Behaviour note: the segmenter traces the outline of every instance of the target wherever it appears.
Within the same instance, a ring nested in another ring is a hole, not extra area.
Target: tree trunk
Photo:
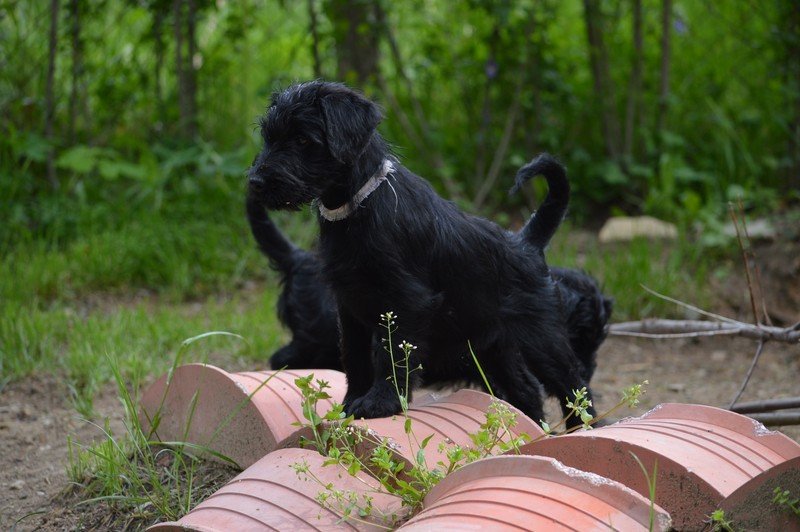
[[[617,162],[620,154],[619,144],[620,140],[620,129],[615,106],[615,99],[611,81],[608,53],[605,45],[603,31],[604,26],[600,0],[583,0],[591,69],[593,78],[594,91],[600,108],[601,120],[601,129],[604,139],[606,155]]]
[[[529,72],[534,70],[535,58],[533,38],[533,32],[535,28],[535,19],[533,11],[530,10],[524,38],[523,62],[518,66],[517,79],[514,89],[513,96],[505,121],[503,133],[498,143],[487,173],[480,185],[473,201],[473,205],[479,209],[483,206],[498,178],[514,133],[514,128],[520,116],[522,97],[524,92],[523,88]]]
[[[338,79],[362,88],[374,82],[378,73],[379,45],[378,34],[374,29],[375,25],[372,19],[375,10],[371,8],[374,0],[330,0],[327,5],[328,16],[332,23],[336,43],[337,59],[337,75]]]
[[[642,73],[643,67],[643,45],[642,22],[642,0],[632,0],[633,9],[632,16],[633,49],[631,74],[625,119],[623,155],[628,165],[635,160],[634,132],[636,127],[636,116],[638,112],[641,99]]]
[[[654,135],[655,143],[655,152],[654,167],[656,175],[660,175],[660,168],[663,146],[663,136],[666,124],[669,100],[669,79],[671,56],[672,0],[662,0],[661,21],[661,55],[658,102]]]
[[[184,130],[186,126],[186,119],[188,115],[188,110],[187,95],[185,90],[186,84],[184,64],[185,65],[183,49],[183,0],[173,0],[173,25],[175,44],[175,68],[177,83],[177,90],[179,114],[178,127],[178,132],[179,136],[184,136]]]
[[[483,182],[485,178],[489,148],[488,147],[493,115],[492,100],[492,90],[499,72],[499,68],[496,51],[499,39],[499,28],[496,20],[489,42],[489,53],[484,70],[485,80],[480,127],[476,136],[476,155],[474,180],[476,184]]]
[[[163,27],[164,19],[166,14],[159,6],[155,6],[153,14],[153,36],[155,61],[153,66],[155,106],[156,110],[156,118],[154,122],[157,132],[165,117],[165,111],[163,93],[162,76],[165,50],[163,36]]]
[[[46,177],[52,188],[57,189],[58,185],[55,166],[55,148],[54,129],[55,107],[54,81],[57,57],[58,33],[58,22],[60,11],[59,0],[51,0],[50,9],[49,53],[45,92],[45,112],[44,135],[50,144],[46,164]]]
[[[195,26],[196,22],[196,5],[194,0],[173,0],[173,10],[176,58],[175,57],[178,92],[179,114],[179,135],[185,139],[192,139],[196,137],[197,131],[197,116],[196,95],[197,91],[196,72],[193,64],[196,48]]]
[[[786,66],[787,82],[786,86],[790,95],[790,101],[787,108],[792,110],[792,117],[790,125],[790,135],[787,145],[789,158],[791,162],[785,182],[785,188],[786,192],[796,191],[800,190],[800,4],[795,0],[787,0],[786,5],[787,13],[785,19],[787,26],[785,31],[787,44],[786,51]]]
[[[69,105],[69,113],[68,138],[74,142],[75,138],[76,126],[79,102],[81,95],[81,81],[83,70],[83,44],[81,38],[81,4],[80,0],[70,0],[70,4],[69,9],[71,26],[70,30],[71,36],[71,51],[72,55],[71,74],[71,81]]]
[[[184,72],[186,84],[186,106],[187,114],[186,118],[187,130],[187,137],[192,140],[197,136],[198,130],[197,101],[197,70],[194,64],[196,52],[196,26],[197,12],[195,0],[187,0],[187,22],[186,26],[187,54],[185,60],[185,67]]]
[[[321,62],[319,50],[319,42],[318,21],[316,7],[316,0],[307,0],[307,8],[309,16],[309,28],[312,38],[312,51],[314,75],[315,78],[319,79],[323,78]]]

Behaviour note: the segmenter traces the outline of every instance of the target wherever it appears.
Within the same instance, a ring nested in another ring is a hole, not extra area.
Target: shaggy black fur
[[[342,360],[349,384],[344,409],[357,417],[379,417],[398,413],[401,407],[392,382],[392,360],[377,340],[386,334],[378,324],[379,315],[391,309],[397,316],[396,339],[405,339],[418,346],[413,363],[422,362],[427,380],[480,380],[468,350],[470,343],[496,395],[514,404],[533,419],[543,419],[539,380],[549,394],[564,400],[575,389],[587,386],[579,361],[571,348],[561,309],[560,295],[539,249],[531,253],[538,225],[542,227],[545,242],[562,218],[563,208],[556,220],[547,222],[542,208],[518,237],[483,219],[467,215],[435,194],[428,183],[395,160],[376,128],[382,117],[378,106],[341,84],[314,82],[297,85],[275,95],[263,123],[264,147],[249,172],[250,197],[268,208],[294,209],[315,199],[330,210],[348,204],[356,211],[344,220],[332,222],[320,217],[320,252],[324,275],[336,298],[340,323]],[[386,157],[394,162],[395,171],[360,205],[354,205],[354,194],[380,169]],[[570,426],[581,423],[572,417]]]
[[[269,360],[273,369],[286,368],[290,369],[319,368],[341,369],[335,301],[331,292],[321,278],[320,262],[315,255],[295,246],[281,233],[270,219],[264,207],[249,197],[246,203],[248,219],[253,235],[261,251],[269,258],[272,268],[280,274],[283,287],[277,306],[279,319],[292,331],[292,341],[274,353]]]
[[[265,209],[251,199],[247,203],[249,222],[259,247],[270,260],[272,267],[281,274],[283,290],[278,302],[278,313],[281,320],[292,331],[293,341],[272,355],[270,362],[272,368],[307,369],[319,368],[342,369],[338,341],[335,300],[322,277],[322,265],[316,254],[298,248],[286,239],[268,217]],[[603,295],[595,279],[579,270],[553,267],[551,273],[561,296],[562,310],[567,327],[570,344],[580,363],[582,376],[589,383],[596,367],[596,354],[607,333],[607,324],[611,316],[613,301]],[[423,372],[420,376],[425,381]]]
[[[612,312],[613,301],[603,295],[595,279],[585,273],[576,270],[563,268],[551,268],[551,275],[555,281],[560,294],[571,347],[581,364],[581,373],[584,380],[590,382],[596,368],[596,359],[597,351],[607,335],[607,325]]]

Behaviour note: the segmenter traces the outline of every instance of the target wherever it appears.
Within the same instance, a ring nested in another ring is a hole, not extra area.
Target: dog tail
[[[525,182],[538,175],[544,176],[548,184],[548,192],[542,204],[519,233],[522,239],[528,243],[541,249],[545,248],[560,225],[566,213],[570,192],[570,186],[567,179],[565,167],[549,154],[543,153],[518,170],[515,179],[515,183],[510,191],[511,194],[516,193]]]
[[[294,262],[293,255],[296,248],[278,229],[269,217],[265,208],[254,200],[248,198],[246,202],[247,215],[252,233],[261,252],[267,256],[273,269],[285,273],[290,272]]]

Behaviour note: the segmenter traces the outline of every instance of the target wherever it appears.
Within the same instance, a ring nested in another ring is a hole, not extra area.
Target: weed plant
[[[136,392],[132,394],[120,369],[119,361],[109,357],[108,361],[124,412],[124,433],[115,435],[107,422],[102,426],[92,422],[102,433],[101,441],[92,445],[83,445],[69,438],[67,474],[82,498],[80,506],[106,502],[125,522],[125,530],[130,524],[178,519],[229,479],[239,466],[234,460],[210,448],[217,436],[260,388],[267,385],[271,377],[267,379],[237,406],[215,430],[205,445],[194,444],[187,441],[200,391],[196,392],[190,403],[183,437],[175,441],[163,441],[157,437],[160,424],[163,404],[174,371],[181,364],[190,345],[210,337],[227,336],[241,337],[223,332],[209,332],[186,340],[182,343],[167,374],[167,386],[159,406],[144,426],[139,417],[139,398]],[[204,458],[213,457],[225,466],[212,467]],[[140,389],[136,380],[132,390]]]
[[[516,415],[505,402],[494,399],[486,412],[485,420],[477,431],[470,434],[471,446],[443,442],[438,449],[439,458],[433,466],[429,461],[429,444],[433,434],[423,438],[413,430],[413,420],[410,415],[407,392],[411,373],[421,368],[410,366],[410,355],[417,348],[405,340],[397,344],[400,353],[396,356],[393,334],[396,316],[391,311],[381,315],[381,323],[387,334],[384,345],[391,358],[394,369],[392,379],[401,405],[404,431],[409,449],[417,449],[413,461],[404,460],[396,451],[398,443],[354,423],[353,416],[346,416],[342,404],[335,404],[326,414],[320,415],[317,409],[319,401],[331,399],[326,381],[314,378],[313,374],[294,380],[303,397],[303,411],[306,422],[302,424],[313,437],[302,440],[303,444],[315,449],[326,458],[323,465],[339,467],[350,475],[366,474],[374,482],[363,492],[339,489],[333,483],[326,483],[317,477],[306,462],[292,464],[299,477],[317,482],[323,488],[316,498],[320,504],[342,515],[343,519],[357,522],[366,521],[392,529],[421,510],[425,496],[445,477],[467,464],[494,455],[519,452],[521,446],[531,440],[530,435],[512,431],[517,424]],[[541,421],[547,438],[572,415],[579,416],[585,429],[624,405],[636,406],[643,391],[643,383],[626,389],[620,402],[609,411],[594,419],[586,410],[591,405],[585,389],[573,391],[573,398],[569,401],[570,413],[553,428]],[[399,512],[385,514],[372,504],[376,493],[387,494],[396,498],[400,504]],[[473,357],[482,375],[482,371],[473,352]]]
[[[793,513],[796,517],[800,518],[800,497],[794,496],[791,492],[780,487],[776,487],[773,493],[773,503],[782,509],[786,509]]]

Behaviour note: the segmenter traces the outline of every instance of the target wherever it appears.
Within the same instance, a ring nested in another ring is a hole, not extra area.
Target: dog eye
[[[309,140],[307,137],[303,136],[298,136],[296,140],[301,145],[307,145],[309,141]]]

